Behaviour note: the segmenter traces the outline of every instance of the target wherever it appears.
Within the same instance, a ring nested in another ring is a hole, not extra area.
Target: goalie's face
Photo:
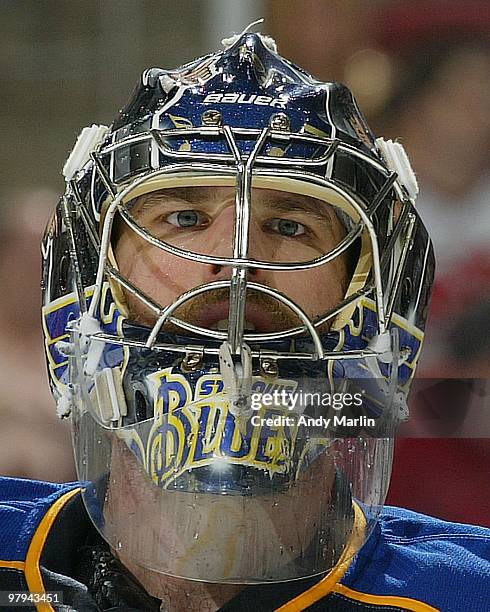
[[[306,262],[323,255],[339,244],[346,232],[333,207],[314,198],[267,189],[253,189],[249,233],[249,258],[267,262]],[[139,197],[130,209],[131,216],[152,235],[162,241],[185,250],[220,257],[232,257],[232,241],[235,219],[235,189],[231,187],[191,187],[156,191]],[[198,263],[171,254],[143,239],[121,221],[115,244],[115,253],[119,269],[126,278],[161,306],[167,306],[185,291],[206,283],[230,279],[231,267]],[[313,318],[328,310],[343,298],[347,284],[346,255],[340,255],[330,262],[308,270],[281,271],[251,268],[248,280],[279,290],[292,300]],[[251,293],[247,299],[246,326],[259,332],[276,331],[298,323],[295,315],[275,299]],[[219,328],[228,317],[227,293],[217,292],[196,297],[178,310],[178,315],[189,322],[206,327]],[[156,317],[134,296],[126,292],[125,296],[132,320],[145,324],[152,324]]]

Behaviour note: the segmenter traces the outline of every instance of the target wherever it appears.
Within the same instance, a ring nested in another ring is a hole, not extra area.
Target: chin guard
[[[252,385],[252,353],[250,349],[246,344],[242,345],[239,358],[232,355],[229,343],[226,341],[220,346],[219,353],[219,358],[220,370],[225,387],[229,397],[230,412],[236,417],[249,417],[252,412],[250,400]]]

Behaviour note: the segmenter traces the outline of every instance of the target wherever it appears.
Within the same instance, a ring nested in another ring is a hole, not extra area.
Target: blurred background
[[[376,134],[400,139],[412,160],[421,188],[417,206],[433,235],[438,266],[432,311],[420,376],[472,379],[490,378],[490,7],[488,0],[287,0],[0,0],[1,147],[0,200],[0,474],[61,481],[75,479],[68,424],[57,420],[45,376],[39,311],[40,239],[43,227],[63,188],[61,168],[82,127],[96,123],[109,124],[130,93],[143,69],[154,65],[170,69],[220,47],[220,39],[243,30],[252,20],[266,18],[258,30],[275,37],[280,53],[324,80],[339,80],[351,87]],[[490,446],[488,438],[426,439],[421,431],[418,439],[399,439],[389,502],[453,520],[490,524]]]

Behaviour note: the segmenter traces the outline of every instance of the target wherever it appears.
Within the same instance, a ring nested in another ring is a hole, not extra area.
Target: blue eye
[[[270,226],[272,230],[284,236],[291,237],[302,235],[306,233],[306,229],[304,225],[298,222],[288,219],[281,219],[277,218],[270,221]]]
[[[178,227],[182,228],[186,228],[198,226],[203,225],[207,223],[207,218],[203,215],[197,211],[193,210],[185,210],[183,211],[177,211],[169,215],[166,219],[167,222]]]

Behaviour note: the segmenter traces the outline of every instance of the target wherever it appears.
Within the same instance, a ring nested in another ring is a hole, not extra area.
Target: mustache
[[[275,331],[283,330],[292,327],[296,326],[301,323],[299,318],[285,305],[276,298],[255,289],[247,289],[245,308],[245,320],[247,317],[246,308],[251,306],[262,313],[268,321],[268,327]],[[199,321],[200,316],[204,312],[211,306],[230,302],[230,292],[229,288],[222,288],[213,290],[197,296],[193,299],[179,307],[174,314],[179,318],[187,322],[194,322]]]
[[[278,299],[254,289],[249,288],[246,293],[245,318],[247,320],[246,307],[251,307],[260,312],[267,321],[267,330],[259,330],[263,332],[282,331],[303,324],[296,314]],[[200,324],[202,316],[212,307],[219,304],[230,304],[230,288],[217,288],[198,295],[190,299],[175,310],[172,316],[190,324],[208,327]],[[141,309],[136,310],[133,305],[129,313],[129,318],[136,323],[152,326],[156,320],[156,315],[141,311]],[[168,332],[181,334],[185,331],[173,322],[167,320],[162,329]]]

